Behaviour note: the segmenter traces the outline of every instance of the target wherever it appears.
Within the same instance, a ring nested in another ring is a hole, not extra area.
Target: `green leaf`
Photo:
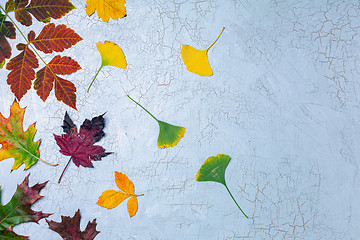
[[[2,69],[3,65],[4,67],[5,61],[4,59],[4,61],[0,63],[0,69]]]
[[[20,185],[18,185],[17,189],[10,201],[5,205],[0,204],[0,231],[5,231],[6,229],[10,229],[15,225],[26,222],[35,222],[37,223],[40,219],[48,217],[50,214],[43,213],[39,211],[33,211],[31,208],[32,204],[43,197],[38,194],[44,186],[45,186],[47,182],[35,185],[31,187],[28,186],[29,180],[29,174]],[[1,189],[0,191],[0,197],[1,195]]]
[[[228,164],[230,160],[230,156],[223,154],[218,154],[217,156],[209,157],[203,164],[198,172],[196,176],[196,180],[199,181],[211,181],[218,182],[224,185],[226,185],[225,180],[225,171]]]
[[[224,185],[233,200],[239,209],[247,219],[248,217],[243,211],[238,204],[227,186],[225,180],[225,173],[226,167],[227,167],[230,160],[230,156],[223,154],[218,154],[217,156],[213,156],[208,158],[203,164],[197,173],[196,178],[197,181],[211,181],[220,183]]]
[[[29,238],[24,236],[17,235],[17,234],[10,230],[0,230],[0,239],[3,240],[29,240]]]
[[[158,122],[160,130],[158,138],[157,145],[160,148],[172,147],[178,144],[179,141],[184,137],[185,131],[186,129],[183,127],[175,126],[162,121],[157,120],[159,121]]]
[[[184,136],[186,128],[178,126],[175,126],[159,120],[150,113],[150,112],[137,102],[128,95],[127,95],[130,100],[131,100],[139,106],[145,111],[154,119],[158,122],[159,126],[160,129],[158,138],[157,145],[160,148],[172,147],[178,144],[178,143]]]

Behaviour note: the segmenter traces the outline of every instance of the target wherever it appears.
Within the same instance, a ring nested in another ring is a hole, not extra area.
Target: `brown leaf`
[[[17,44],[17,48],[22,51],[20,54],[10,60],[6,67],[7,70],[11,70],[8,76],[7,82],[11,87],[12,92],[13,92],[18,100],[22,98],[31,87],[31,82],[35,77],[35,73],[34,69],[39,67],[38,61],[33,51],[29,47],[28,45],[22,44]]]
[[[92,222],[88,222],[88,223],[85,230],[83,231],[80,230],[80,211],[78,210],[72,218],[68,216],[61,216],[61,222],[50,221],[46,220],[48,224],[50,229],[58,233],[63,239],[68,240],[73,240],[77,239],[86,240],[91,240],[95,238],[97,234],[101,232],[96,230],[96,224],[97,226],[96,220],[95,218]]]
[[[59,25],[55,27],[55,24],[51,23],[46,25],[41,32],[38,37],[31,42],[37,49],[44,52],[44,53],[61,52],[69,48],[78,42],[83,39],[71,29],[66,27],[66,25]]]
[[[32,0],[28,6],[28,0],[16,0],[15,3],[15,18],[22,24],[28,26],[32,25],[32,19],[30,13],[40,22],[49,22],[51,18],[55,19],[59,19],[67,13],[75,8],[68,0]]]

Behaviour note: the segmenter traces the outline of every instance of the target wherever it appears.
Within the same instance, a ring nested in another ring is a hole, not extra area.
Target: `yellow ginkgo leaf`
[[[117,206],[126,199],[130,197],[130,198],[127,204],[127,209],[130,217],[131,217],[135,215],[138,209],[138,205],[137,198],[139,196],[143,196],[143,194],[139,195],[134,194],[135,188],[133,182],[129,180],[127,176],[124,174],[120,172],[115,171],[115,181],[117,185],[120,190],[119,191],[113,190],[107,190],[102,193],[97,202],[97,204],[108,209],[111,209]]]
[[[88,16],[92,15],[95,11],[96,9],[99,19],[100,17],[103,21],[108,22],[110,17],[111,18],[117,20],[117,19],[122,18],[126,16],[126,9],[124,5],[127,2],[124,0],[87,0],[86,3],[86,12]]]
[[[213,73],[209,63],[207,53],[210,48],[214,45],[221,35],[225,28],[223,28],[219,35],[216,39],[209,47],[204,50],[199,50],[189,45],[182,45],[181,54],[181,56],[186,67],[188,71],[195,73],[201,76],[211,76]]]
[[[115,43],[108,41],[103,42],[105,43],[99,42],[96,43],[96,46],[101,56],[102,60],[102,61],[101,65],[92,81],[89,86],[87,92],[89,92],[89,90],[94,81],[102,68],[102,67],[107,66],[112,66],[125,69],[127,68],[127,64],[124,53],[123,52],[121,48]]]

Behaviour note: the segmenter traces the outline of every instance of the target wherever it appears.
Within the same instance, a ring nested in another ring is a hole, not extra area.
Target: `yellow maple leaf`
[[[124,53],[123,52],[121,48],[115,43],[108,41],[103,42],[105,43],[99,42],[96,43],[96,46],[100,54],[102,59],[102,63],[95,76],[91,82],[88,88],[87,92],[89,92],[89,90],[95,79],[99,73],[101,69],[105,66],[112,66],[125,69],[127,68],[127,64]]]
[[[130,217],[131,217],[135,215],[138,209],[138,205],[137,198],[139,196],[143,196],[143,194],[139,195],[134,194],[135,188],[133,182],[129,180],[127,176],[124,174],[120,172],[115,171],[115,181],[117,185],[120,190],[119,191],[113,190],[107,190],[102,193],[97,202],[97,204],[108,209],[111,209],[117,206],[126,199],[130,197],[130,198],[127,204],[127,209]]]
[[[126,9],[124,5],[127,2],[124,0],[87,0],[86,3],[86,12],[90,17],[95,11],[96,9],[98,16],[98,17],[102,19],[103,21],[108,22],[110,17],[111,18],[117,20],[126,16]]]
[[[210,48],[214,45],[221,35],[225,28],[223,28],[219,35],[216,39],[209,47],[204,50],[199,50],[189,45],[182,45],[181,54],[181,56],[186,67],[188,71],[195,73],[201,76],[211,76],[213,73],[209,63],[207,53]]]

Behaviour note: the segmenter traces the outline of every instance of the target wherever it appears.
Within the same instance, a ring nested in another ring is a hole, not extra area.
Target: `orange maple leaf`
[[[36,73],[36,79],[34,83],[34,88],[42,100],[45,101],[49,95],[55,82],[55,95],[58,101],[62,101],[66,104],[75,109],[76,109],[76,94],[75,96],[76,89],[74,84],[69,81],[59,77],[58,74],[62,75],[71,73],[75,72],[81,68],[79,64],[75,61],[68,57],[61,57],[58,55],[52,59],[48,65],[41,69]]]
[[[97,202],[97,204],[108,209],[111,209],[117,206],[126,199],[130,197],[130,198],[127,204],[127,209],[130,217],[134,216],[136,213],[138,209],[138,204],[137,197],[139,196],[143,196],[143,194],[139,195],[134,194],[135,188],[133,182],[129,180],[127,176],[124,174],[120,172],[115,171],[115,181],[117,185],[120,190],[119,191],[113,190],[107,190],[102,193]]]

